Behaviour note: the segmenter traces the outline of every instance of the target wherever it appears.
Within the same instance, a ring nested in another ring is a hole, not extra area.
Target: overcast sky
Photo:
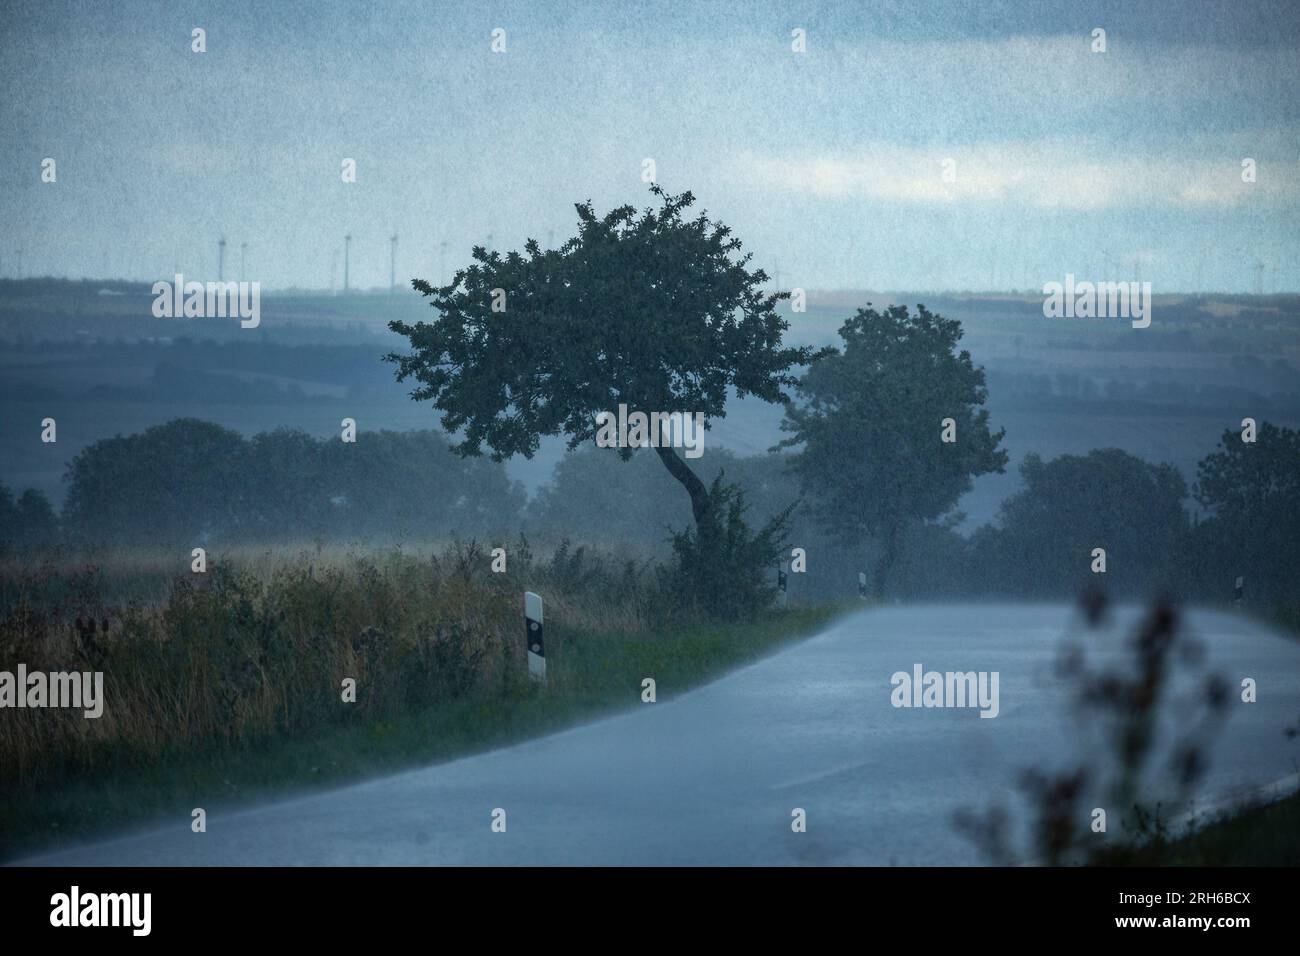
[[[1300,290],[1300,5],[1288,2],[1080,3],[646,3],[234,2],[76,3],[7,2],[0,34],[0,275],[35,274],[162,279],[178,267],[190,278],[215,278],[218,237],[227,237],[227,278],[239,270],[240,244],[248,243],[247,277],[273,287],[341,284],[343,235],[352,233],[352,285],[387,285],[390,235],[398,233],[397,278],[438,277],[440,243],[450,269],[490,235],[498,250],[572,233],[576,201],[647,204],[642,161],[653,158],[659,183],[671,191],[692,190],[787,287],[905,290],[1035,288],[1070,271],[1090,278],[1151,280],[1156,291],[1253,291],[1262,265],[1265,290]],[[43,158],[57,160],[57,184],[40,182]],[[191,53],[192,28],[206,29],[207,53]],[[357,161],[357,183],[340,181],[343,158]],[[1107,53],[1092,53],[1092,29],[1106,29]],[[790,50],[794,28],[807,30],[807,53]],[[506,30],[506,53],[491,52],[491,31]],[[1257,183],[1242,183],[1241,162],[1257,162]],[[944,182],[944,159],[954,160],[956,181]]]

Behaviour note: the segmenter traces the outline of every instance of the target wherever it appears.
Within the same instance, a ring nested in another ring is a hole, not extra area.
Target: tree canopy
[[[797,385],[800,402],[789,406],[781,428],[792,435],[777,447],[799,448],[791,463],[820,522],[848,544],[876,537],[882,549],[874,572],[876,590],[883,590],[889,568],[897,559],[905,524],[936,519],[950,510],[978,474],[1003,471],[1008,456],[998,446],[1005,432],[989,430],[983,370],[972,363],[968,350],[956,351],[962,334],[961,324],[918,305],[914,313],[902,304],[879,311],[868,304],[840,327],[843,349],[817,361]],[[943,441],[943,420],[951,419],[952,442]]]
[[[654,185],[658,206],[638,211],[628,204],[598,216],[589,201],[577,205],[578,233],[555,249],[542,249],[535,239],[504,255],[476,245],[472,262],[443,287],[413,281],[439,315],[433,322],[392,322],[390,328],[409,339],[411,352],[387,356],[396,363],[398,380],[414,380],[413,400],[432,402],[460,454],[482,454],[485,445],[495,459],[535,453],[542,436],[565,435],[570,449],[596,438],[598,414],[625,404],[633,410],[703,414],[706,421],[723,416],[730,391],[779,403],[796,380],[791,368],[814,359],[815,350],[781,345],[788,324],[774,308],[788,294],[765,291],[766,273],[752,268],[732,230],[702,212],[691,218],[692,193],[671,195]],[[664,465],[689,492],[697,526],[708,516],[712,503],[705,485],[671,448],[655,448]]]
[[[1150,463],[1117,448],[1094,450],[1085,455],[1064,455],[1046,462],[1034,453],[1026,456],[1019,469],[1025,486],[1001,504],[1001,527],[994,533],[986,527],[974,537],[975,553],[998,591],[1026,594],[1076,594],[1102,583],[1112,583],[1117,591],[1131,595],[1167,583],[1166,567],[1188,530],[1189,520],[1183,504],[1188,494],[1186,482],[1173,465]],[[1092,574],[1092,550],[1104,548],[1108,571],[1103,575]]]
[[[1295,573],[1300,564],[1300,432],[1261,420],[1254,443],[1243,441],[1241,433],[1230,429],[1223,432],[1219,447],[1198,465],[1196,499],[1212,516],[1199,530],[1211,544],[1201,549],[1203,560],[1213,568],[1221,587],[1238,575],[1247,576],[1250,592],[1274,601],[1285,600],[1296,606]]]

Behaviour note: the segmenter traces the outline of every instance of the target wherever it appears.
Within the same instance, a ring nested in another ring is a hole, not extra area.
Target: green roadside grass
[[[1155,839],[1139,847],[1121,849],[1099,861],[1102,865],[1151,867],[1156,866],[1237,867],[1300,866],[1300,792],[1272,803],[1247,808],[1200,823],[1196,829],[1175,839]]]
[[[271,798],[309,792],[447,760],[522,741],[642,704],[642,679],[654,678],[660,703],[821,630],[849,606],[791,609],[748,623],[702,623],[663,632],[612,634],[547,626],[548,685],[545,689],[522,682],[505,694],[499,689],[480,689],[396,719],[332,728],[317,735],[260,741],[237,749],[177,753],[142,767],[134,766],[88,778],[70,775],[56,785],[26,793],[7,791],[0,782],[0,860],[11,860],[163,820],[187,826],[192,808],[224,813]]]

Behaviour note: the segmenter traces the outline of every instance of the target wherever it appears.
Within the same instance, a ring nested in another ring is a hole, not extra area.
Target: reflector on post
[[[543,599],[533,592],[525,592],[524,603],[526,630],[526,644],[528,667],[530,678],[546,683],[546,670],[543,628]]]

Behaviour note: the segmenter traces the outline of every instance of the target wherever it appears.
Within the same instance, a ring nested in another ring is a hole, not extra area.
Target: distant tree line
[[[9,488],[0,483],[0,556],[42,551],[58,543],[59,524],[58,519],[47,497],[37,489],[27,489],[16,498]]]
[[[1225,431],[1218,448],[1201,461],[1192,487],[1172,465],[1150,462],[1115,448],[1045,460],[1031,453],[1019,465],[1023,487],[1003,503],[997,520],[968,535],[955,531],[955,514],[927,521],[908,514],[887,576],[885,596],[913,599],[1072,598],[1093,587],[1120,599],[1168,596],[1196,602],[1223,603],[1231,600],[1236,576],[1244,576],[1248,604],[1290,608],[1300,618],[1300,432],[1260,422],[1256,443],[1244,443],[1238,431]],[[535,533],[654,545],[689,518],[672,485],[649,461],[625,464],[594,449],[567,456],[558,466],[551,484],[536,497],[527,512]],[[791,576],[792,592],[822,600],[855,594],[858,571],[874,571],[883,546],[866,535],[857,546],[834,533],[818,515],[818,504],[805,496],[791,518],[787,541],[808,551],[808,573]],[[802,494],[786,455],[739,457],[713,449],[698,470],[707,481],[722,472],[745,491],[754,521],[766,521]],[[1105,549],[1105,573],[1093,572],[1093,549]]]
[[[952,513],[937,512],[933,497],[919,496],[920,473],[905,475],[893,500],[876,494],[860,510],[873,519],[888,505],[897,536],[893,545],[837,516],[853,509],[851,497],[802,488],[794,457],[785,453],[743,457],[715,448],[695,466],[706,485],[721,479],[741,491],[744,520],[760,527],[789,511],[784,554],[799,546],[808,554],[807,573],[791,576],[792,594],[807,600],[838,599],[856,593],[858,571],[869,571],[874,591],[899,598],[1067,598],[1096,587],[1120,599],[1165,595],[1194,601],[1227,602],[1237,576],[1244,576],[1247,601],[1300,616],[1300,433],[1262,421],[1253,444],[1231,429],[1201,462],[1193,486],[1171,465],[1148,462],[1115,448],[1045,460],[1031,453],[1019,465],[1024,487],[1004,502],[996,522],[963,536]],[[355,445],[283,428],[248,438],[208,422],[184,418],[134,435],[101,440],[82,451],[69,466],[67,495],[60,515],[36,489],[16,494],[0,485],[0,555],[26,557],[59,548],[188,547],[209,543],[392,540],[422,542],[454,535],[508,537],[521,528],[535,536],[621,546],[663,556],[677,531],[691,522],[690,502],[649,450],[637,450],[628,462],[593,446],[566,456],[531,503],[498,462],[455,455],[437,432],[360,432]],[[1105,573],[1094,572],[1095,548],[1105,549]],[[931,487],[952,486],[955,479],[938,472]],[[834,458],[829,473],[850,463]]]
[[[417,540],[519,526],[526,495],[499,464],[452,455],[443,436],[434,432],[360,431],[354,443],[313,437],[299,430],[281,429],[248,437],[215,424],[194,419],[180,419],[131,435],[100,440],[80,452],[68,466],[66,499],[58,519],[43,494],[29,489],[15,502],[7,488],[0,491],[0,547],[9,552],[43,550],[57,544],[78,548],[202,545],[206,543],[376,539]]]

